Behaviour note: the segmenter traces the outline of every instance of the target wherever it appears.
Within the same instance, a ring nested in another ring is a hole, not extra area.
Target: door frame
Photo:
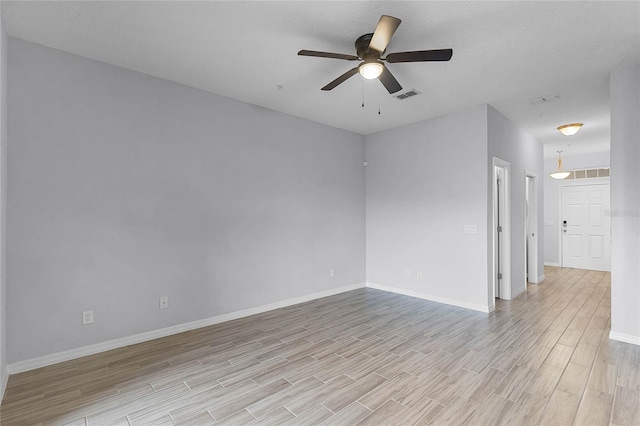
[[[527,206],[525,206],[525,230],[524,250],[525,268],[524,273],[525,291],[529,282],[535,284],[540,282],[541,277],[538,270],[539,262],[539,228],[538,224],[539,214],[539,196],[538,187],[539,183],[538,174],[534,172],[525,169],[525,187],[528,186],[528,178],[533,180],[533,187],[531,192],[528,187],[525,188],[525,194],[529,194],[529,200],[525,198],[525,203],[529,201],[528,212],[530,217],[527,217]],[[532,247],[529,247],[529,254],[527,251],[527,241],[529,237],[527,231],[529,223],[533,227],[529,229],[533,235],[530,241]]]
[[[498,272],[496,267],[498,260],[498,242],[497,237],[498,215],[498,189],[496,184],[498,177],[497,169],[502,169],[504,172],[504,207],[502,226],[503,244],[501,248],[502,279],[499,286],[500,298],[510,300],[512,296],[511,287],[511,201],[510,178],[510,163],[497,157],[493,157],[492,162],[492,220],[491,235],[492,247],[491,278],[490,304],[495,310],[495,302]]]
[[[610,177],[599,177],[597,178],[591,178],[579,179],[568,181],[564,180],[560,181],[558,197],[558,226],[557,231],[560,234],[558,243],[559,253],[559,263],[560,267],[564,267],[564,239],[562,233],[562,193],[564,187],[582,186],[601,185],[609,185],[610,189],[611,189]],[[611,227],[608,234],[611,239]],[[611,207],[611,199],[610,202]]]

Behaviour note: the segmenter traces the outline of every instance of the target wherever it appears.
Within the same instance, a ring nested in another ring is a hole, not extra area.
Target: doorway
[[[606,271],[611,271],[611,234],[610,199],[610,184],[603,184],[568,186],[562,187],[561,198],[562,267]]]
[[[492,288],[494,305],[496,298],[503,299],[511,299],[511,248],[510,225],[510,163],[509,163],[494,156],[492,165],[493,171],[492,175],[493,201],[493,225],[492,229],[493,255],[493,273]]]
[[[525,265],[525,289],[527,283],[536,283],[540,282],[538,267],[538,178],[537,174],[533,172],[525,171]]]

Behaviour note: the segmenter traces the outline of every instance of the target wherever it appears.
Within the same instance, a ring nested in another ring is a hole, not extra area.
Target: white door
[[[511,286],[511,229],[510,225],[511,221],[510,182],[510,164],[494,156],[493,161],[493,254],[494,261],[493,268],[493,287],[492,291],[495,298],[510,300],[512,295]],[[490,300],[491,304],[495,300]]]
[[[495,257],[496,263],[495,267],[497,276],[495,282],[495,298],[505,297],[501,292],[504,274],[503,268],[505,263],[504,258],[504,222],[506,217],[505,206],[506,208],[505,175],[505,170],[501,167],[495,166],[494,171],[496,178],[495,182],[496,186],[495,190],[496,196],[496,203],[495,214],[496,228],[494,229],[496,241],[496,252]]]
[[[536,189],[537,185],[536,181],[537,177],[532,175],[525,175],[525,256],[526,268],[526,281],[533,283],[538,283],[538,277],[537,264],[538,260],[537,253],[538,248],[537,231],[537,193]]]
[[[562,204],[561,229],[563,236],[563,266],[582,269],[611,271],[610,217],[607,213],[610,209],[610,184],[598,184],[600,185],[568,186],[562,188]]]

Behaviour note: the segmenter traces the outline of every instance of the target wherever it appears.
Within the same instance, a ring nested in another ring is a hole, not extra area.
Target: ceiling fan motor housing
[[[358,57],[364,60],[370,59],[373,60],[378,60],[384,52],[380,52],[369,48],[373,33],[361,35],[355,42],[355,46]]]

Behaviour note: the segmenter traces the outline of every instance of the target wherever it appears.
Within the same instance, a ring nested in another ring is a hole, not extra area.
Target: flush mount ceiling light
[[[551,178],[559,180],[567,178],[571,173],[567,171],[564,170],[562,166],[562,160],[561,155],[562,151],[557,151],[558,153],[558,170],[554,172],[549,175]]]
[[[378,61],[373,61],[369,62],[365,62],[359,65],[358,68],[359,73],[366,79],[375,79],[379,77],[383,71],[384,67],[382,63]]]
[[[557,128],[563,135],[568,136],[572,136],[576,134],[581,128],[583,125],[583,123],[570,123],[572,124],[567,124],[557,127]]]

